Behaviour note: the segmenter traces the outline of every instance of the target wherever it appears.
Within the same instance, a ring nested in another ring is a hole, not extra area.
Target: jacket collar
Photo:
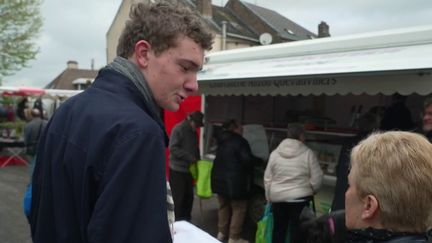
[[[379,242],[394,243],[423,242],[427,242],[426,234],[421,234],[402,232],[393,232],[388,230],[382,229],[375,229],[368,227],[370,228],[362,229],[348,230],[347,234],[347,238],[346,243],[370,243]]]
[[[114,94],[120,96],[126,97],[143,109],[159,126],[162,130],[164,134],[165,145],[168,146],[168,142],[169,140],[164,125],[159,117],[154,115],[151,111],[150,104],[147,103],[142,95],[134,84],[125,76],[113,70],[104,68],[99,71],[98,77],[101,77],[101,79],[96,79],[92,85],[92,88],[100,89]]]

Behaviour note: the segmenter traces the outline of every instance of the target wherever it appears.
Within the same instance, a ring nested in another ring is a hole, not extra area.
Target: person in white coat
[[[265,192],[267,200],[272,203],[274,220],[273,237],[273,243],[284,243],[289,227],[291,240],[296,238],[295,234],[299,224],[299,217],[303,209],[318,191],[322,183],[323,173],[321,169],[316,156],[313,151],[304,144],[305,140],[305,131],[303,125],[299,124],[288,124],[287,138],[283,140],[271,154],[265,171],[264,178]]]

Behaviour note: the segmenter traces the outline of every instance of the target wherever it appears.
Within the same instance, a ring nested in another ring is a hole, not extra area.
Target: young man
[[[168,140],[161,120],[159,116],[160,108],[176,111],[183,100],[198,89],[196,75],[203,65],[204,51],[211,49],[212,35],[201,21],[198,15],[187,9],[166,4],[147,4],[139,3],[131,9],[130,17],[120,38],[117,50],[118,58],[101,70],[93,85],[82,93],[70,99],[60,107],[52,118],[41,138],[33,180],[33,194],[30,220],[32,236],[34,243],[83,242],[101,243],[120,242],[158,242],[163,243],[172,242],[168,213],[172,208],[167,206],[167,194],[165,172],[165,157],[164,152]]]

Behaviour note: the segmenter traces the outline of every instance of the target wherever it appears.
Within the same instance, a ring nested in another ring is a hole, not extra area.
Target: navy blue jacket
[[[33,193],[30,220],[32,237],[35,243],[141,243],[145,242],[160,243],[172,242],[167,216],[166,182],[165,171],[165,156],[164,151],[167,144],[167,140],[163,125],[152,118],[142,96],[132,82],[122,75],[111,70],[102,69],[92,86],[82,93],[71,98],[61,105],[50,121],[40,141],[33,179]]]

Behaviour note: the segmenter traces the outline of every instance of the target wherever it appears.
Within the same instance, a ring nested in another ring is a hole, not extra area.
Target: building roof
[[[255,5],[244,1],[239,1],[242,3],[248,8],[257,16],[265,22],[278,33],[284,39],[295,40],[299,40],[315,38],[317,37],[317,35],[308,30],[287,18],[276,12],[272,10]]]
[[[222,28],[222,22],[225,21],[227,22],[227,35],[236,36],[237,38],[250,39],[257,41],[257,34],[245,23],[240,19],[228,8],[215,5],[212,5],[212,18],[208,18],[204,17],[203,18],[209,25],[212,28],[217,32],[221,32]],[[189,7],[192,9],[196,9],[196,0],[180,0],[184,5]]]
[[[51,89],[62,89],[75,90],[76,86],[72,83],[76,80],[81,79],[86,79],[92,81],[95,79],[98,73],[98,70],[83,69],[71,68],[67,68],[51,82],[44,88]]]
[[[301,40],[315,38],[318,36],[317,35],[278,13],[272,10],[255,5],[254,4],[239,0],[230,0],[235,2],[235,4],[242,4],[254,15],[264,22],[275,32],[284,40]],[[223,21],[227,21],[227,35],[250,40],[258,42],[259,37],[262,32],[255,29],[254,26],[249,23],[245,20],[239,17],[239,16],[234,10],[230,8],[230,4],[227,4],[223,7],[212,5],[212,19],[204,18],[209,25],[220,33]],[[183,4],[192,8],[196,8],[196,0],[180,0]]]
[[[244,37],[257,38],[258,34],[245,23],[236,16],[230,9],[213,5],[213,20],[218,26],[222,26],[222,21],[226,21],[227,23],[227,33],[244,36]]]

